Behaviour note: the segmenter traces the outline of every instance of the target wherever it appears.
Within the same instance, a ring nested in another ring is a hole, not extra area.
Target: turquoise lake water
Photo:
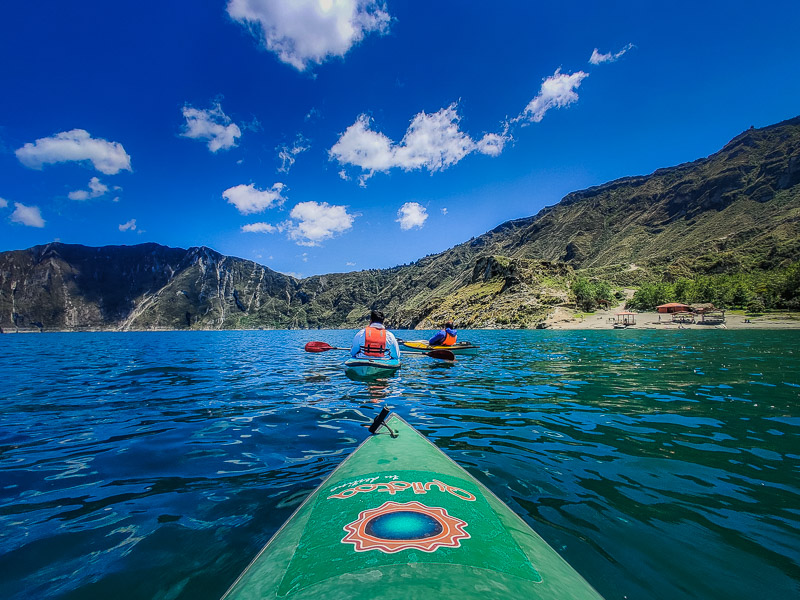
[[[368,424],[385,402],[493,491],[538,532],[607,599],[786,599],[800,597],[800,331],[586,331],[518,331],[462,332],[460,338],[482,344],[481,355],[461,358],[452,366],[426,357],[408,356],[400,373],[385,382],[368,384],[347,379],[341,365],[346,353],[306,354],[301,348],[310,339],[349,346],[353,331],[34,334],[0,335],[0,598],[217,599],[304,498],[364,439]],[[399,332],[411,340],[421,332]]]

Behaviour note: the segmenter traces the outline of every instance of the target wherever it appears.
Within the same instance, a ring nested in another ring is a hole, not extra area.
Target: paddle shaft
[[[400,352],[403,354],[412,355],[423,355],[428,356],[432,358],[451,361],[455,361],[455,355],[451,351],[445,350],[434,350],[426,352],[408,351],[401,350]]]
[[[317,353],[332,350],[350,350],[350,348],[346,348],[334,347],[324,342],[314,341],[306,343],[304,351]],[[453,361],[455,360],[455,356],[450,350],[431,350],[433,351],[419,353],[419,352],[402,352],[413,354],[423,354],[432,358]]]

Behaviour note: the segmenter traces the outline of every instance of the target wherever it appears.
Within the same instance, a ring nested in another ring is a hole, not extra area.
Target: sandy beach
[[[655,312],[635,312],[635,324],[628,327],[630,329],[660,329],[664,330],[693,329],[703,330],[714,329],[733,329],[737,330],[754,329],[800,329],[800,313],[768,313],[761,316],[746,316],[740,311],[725,313],[725,322],[720,324],[702,324],[698,315],[696,323],[673,323],[671,314],[662,314]],[[623,304],[616,307],[589,313],[583,313],[558,306],[547,320],[548,328],[560,330],[591,330],[614,329],[613,324],[616,320],[616,314],[625,310]]]
[[[800,329],[800,312],[782,312],[766,313],[760,316],[747,316],[741,311],[726,311],[724,323],[702,323],[698,314],[694,323],[684,323],[674,322],[671,314],[663,314],[656,312],[634,312],[635,323],[626,329],[655,329],[666,330],[695,329],[699,330],[720,329],[742,330],[753,329]],[[593,312],[583,312],[565,307],[556,307],[545,321],[548,329],[559,330],[614,330],[614,324],[617,320],[617,314],[626,310],[622,303],[615,307]],[[79,330],[43,330],[51,332],[121,332],[116,329],[87,328]],[[40,333],[40,329],[26,328],[17,330],[5,328],[3,332],[7,334],[20,333]],[[165,328],[161,329],[152,329],[131,331],[184,331]],[[213,329],[186,331],[218,331]]]

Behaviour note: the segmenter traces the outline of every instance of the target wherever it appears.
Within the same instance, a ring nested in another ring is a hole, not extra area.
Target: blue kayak
[[[402,367],[399,359],[388,359],[350,358],[344,362],[347,372],[361,378],[370,378],[387,377],[392,375]]]

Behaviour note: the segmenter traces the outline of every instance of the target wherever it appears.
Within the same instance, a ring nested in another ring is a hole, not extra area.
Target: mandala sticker
[[[354,544],[356,552],[375,550],[387,553],[393,553],[409,549],[415,549],[427,552],[433,552],[441,547],[459,548],[461,539],[469,539],[470,535],[465,530],[467,523],[460,519],[450,516],[444,508],[430,507],[416,501],[401,503],[388,501],[379,507],[361,512],[356,520],[343,527],[347,534],[341,542]]]

